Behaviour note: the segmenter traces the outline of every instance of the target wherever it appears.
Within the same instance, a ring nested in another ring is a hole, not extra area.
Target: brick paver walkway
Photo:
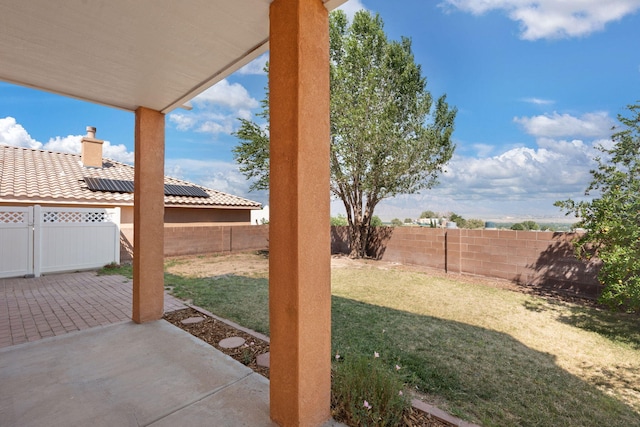
[[[78,272],[80,273],[58,274],[27,279],[23,278],[0,279],[0,348],[89,328],[130,320],[132,311],[132,281],[123,277],[115,275],[99,276],[94,272]],[[165,293],[165,312],[174,311],[185,307],[181,301]]]

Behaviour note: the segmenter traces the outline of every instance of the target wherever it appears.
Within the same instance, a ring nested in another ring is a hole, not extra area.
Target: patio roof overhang
[[[270,319],[271,339],[270,408],[272,420],[282,425],[322,425],[330,415],[330,329],[329,142],[329,44],[327,12],[347,0],[55,0],[1,0],[0,5],[0,80],[135,112],[135,162],[133,319],[137,324],[162,318],[163,308],[164,129],[166,114],[270,49],[271,168],[270,199]]]
[[[120,0],[98,1],[66,0],[4,0],[0,4],[0,80],[30,87],[125,110],[134,111],[140,106],[164,113],[175,109],[268,50],[269,46],[269,8],[272,0],[194,0],[184,1],[162,0]],[[323,0],[329,11],[347,0]]]

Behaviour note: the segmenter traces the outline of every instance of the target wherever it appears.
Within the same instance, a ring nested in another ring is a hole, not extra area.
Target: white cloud
[[[565,137],[567,136],[576,137],[599,138],[611,135],[611,128],[615,125],[615,121],[609,117],[608,112],[597,112],[587,113],[579,117],[566,114],[555,113],[528,117],[515,117],[514,121],[522,126],[528,134],[538,137]]]
[[[440,178],[440,184],[434,188],[414,195],[404,195],[382,202],[376,213],[385,221],[393,218],[418,217],[423,210],[433,210],[437,212],[456,212],[464,217],[506,221],[507,217],[524,219],[531,218],[545,218],[555,221],[565,220],[563,213],[552,204],[556,201],[568,198],[581,199],[591,177],[589,170],[593,168],[596,141],[589,143],[579,140],[557,140],[545,139],[539,141],[537,148],[522,147],[511,149],[495,156],[483,158],[474,158],[455,155]],[[331,206],[340,212],[339,205],[335,204]]]
[[[361,0],[349,0],[337,9],[344,11],[351,22],[356,12],[360,10],[367,10],[365,6],[363,5]]]
[[[259,104],[257,100],[250,96],[248,92],[241,84],[237,83],[230,84],[226,78],[194,98],[192,102],[198,105],[206,105],[210,104],[235,109],[247,109],[256,108]]]
[[[42,149],[57,152],[61,152],[75,154],[81,154],[81,140],[84,135],[69,135],[65,137],[56,136],[43,145]],[[134,163],[134,152],[128,151],[127,147],[123,144],[114,145],[109,141],[104,141],[102,147],[103,153],[103,157],[125,163],[132,164]]]
[[[640,9],[640,0],[528,0],[445,0],[440,4],[446,8],[452,7],[463,11],[478,15],[494,10],[501,10],[506,12],[510,19],[519,22],[522,30],[521,38],[528,40],[533,40],[549,38],[563,38],[585,36],[602,29],[610,22],[620,20],[625,16],[631,14]]]
[[[530,103],[536,105],[550,105],[555,103],[555,101],[533,97],[531,98],[526,98],[522,100],[525,102]]]
[[[65,137],[57,136],[49,140],[42,148],[50,151],[77,154],[81,154],[81,135],[69,135]]]
[[[127,147],[123,144],[113,145],[109,141],[105,141],[103,145],[103,156],[123,163],[133,164],[135,156],[133,151],[128,151]]]
[[[188,115],[184,113],[173,113],[169,115],[169,121],[175,123],[178,130],[182,131],[186,131],[190,129],[195,125],[197,121],[196,117],[192,115]]]
[[[245,87],[238,83],[231,84],[225,79],[196,97],[192,100],[193,110],[185,112],[173,113],[169,115],[169,122],[174,123],[178,131],[193,131],[214,134],[231,134],[238,127],[238,118],[251,119],[252,115],[251,110],[259,106],[259,102],[249,94]]]
[[[486,157],[492,153],[495,149],[494,145],[477,143],[472,145],[472,147],[476,150],[477,154],[477,157]]]
[[[530,134],[536,137],[536,146],[532,148],[520,146],[506,149],[495,155],[496,148],[488,144],[474,144],[476,156],[455,154],[440,178],[440,184],[434,188],[414,195],[403,195],[381,203],[376,213],[384,219],[416,217],[426,209],[442,212],[455,212],[467,218],[480,218],[486,220],[508,220],[505,218],[546,218],[552,221],[572,221],[573,217],[565,217],[561,211],[552,204],[556,201],[571,198],[582,201],[587,197],[583,194],[592,178],[590,172],[596,165],[594,158],[602,153],[595,148],[599,145],[609,146],[613,143],[609,138],[613,121],[605,112],[590,112],[577,117],[566,114],[555,113],[514,119]],[[332,210],[341,212],[339,204],[333,203]]]
[[[24,127],[16,122],[15,118],[9,116],[4,118],[0,118],[0,144],[5,145],[37,149],[41,148],[42,144],[31,137]]]
[[[266,75],[264,68],[269,59],[269,53],[265,53],[252,61],[237,71],[237,73],[244,75]]]
[[[65,137],[58,136],[50,138],[48,142],[44,144],[32,138],[22,125],[18,124],[13,117],[7,117],[0,120],[0,144],[25,148],[40,149],[56,152],[79,154],[81,153],[81,143],[82,135],[69,135]],[[113,145],[108,141],[104,141],[103,146],[103,157],[126,163],[133,164],[134,160],[134,153],[127,150],[126,146],[122,144]]]

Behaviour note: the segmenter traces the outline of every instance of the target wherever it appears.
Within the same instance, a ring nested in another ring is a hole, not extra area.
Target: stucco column
[[[283,426],[318,426],[330,417],[331,299],[330,287],[329,160],[329,62],[328,13],[321,0],[274,0],[270,7],[270,233],[270,277],[270,403],[271,419]]]
[[[135,159],[134,192],[134,245],[133,268],[133,308],[132,321],[139,323],[160,319],[163,315],[164,297],[163,269],[164,235],[164,143],[165,117],[162,113],[139,106],[135,113]]]

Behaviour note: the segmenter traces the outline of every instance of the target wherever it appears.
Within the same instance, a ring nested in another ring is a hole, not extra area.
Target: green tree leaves
[[[579,218],[578,227],[586,228],[587,232],[576,242],[576,253],[580,258],[587,259],[596,256],[604,263],[599,274],[599,279],[604,286],[601,301],[610,305],[635,310],[640,310],[640,105],[629,105],[630,116],[626,117],[619,114],[618,119],[624,127],[612,136],[614,144],[613,148],[599,147],[603,155],[595,159],[598,164],[597,170],[591,170],[592,180],[586,191],[587,195],[594,193],[596,197],[591,202],[577,202],[571,199],[556,202],[555,205]]]
[[[357,11],[350,25],[344,12],[337,11],[330,14],[331,152],[330,160],[332,193],[342,201],[345,207],[351,246],[351,257],[365,257],[370,227],[375,226],[373,212],[380,201],[401,194],[411,194],[434,186],[443,167],[451,158],[455,147],[451,140],[457,109],[449,107],[444,95],[434,103],[419,65],[415,61],[408,37],[394,42],[387,39],[380,16],[366,11]],[[234,156],[245,176],[255,179],[251,189],[268,189],[269,155],[268,127],[262,127],[251,121],[242,120],[240,129],[236,134],[240,140],[239,146],[234,149]],[[266,98],[260,116],[268,121],[269,105]]]
[[[434,108],[431,95],[426,89],[426,79],[422,77],[420,65],[415,62],[409,39],[403,38],[399,41],[389,41],[384,32],[381,18],[366,11],[357,12],[350,27],[343,12],[338,11],[331,16],[330,24],[331,44],[331,191],[343,201],[350,227],[351,256],[358,257],[365,256],[371,220],[375,208],[381,200],[401,194],[410,194],[435,186],[437,176],[453,154],[454,146],[451,141],[456,110],[449,107],[444,96],[438,99]]]

